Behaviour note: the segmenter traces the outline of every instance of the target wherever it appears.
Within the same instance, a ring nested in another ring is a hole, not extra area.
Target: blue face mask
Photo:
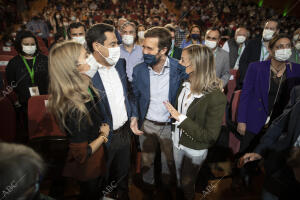
[[[200,37],[200,35],[198,34],[191,34],[191,38],[196,40],[197,39],[201,38]]]
[[[156,64],[157,62],[156,56],[155,55],[147,54],[143,54],[144,62],[145,63],[148,65],[152,66]]]

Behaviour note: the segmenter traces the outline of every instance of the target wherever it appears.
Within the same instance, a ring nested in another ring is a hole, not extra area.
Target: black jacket
[[[16,56],[10,60],[6,68],[6,74],[7,80],[9,85],[13,87],[19,99],[19,101],[22,105],[27,106],[27,102],[30,97],[29,87],[38,86],[39,91],[40,95],[48,94],[48,60],[47,56],[38,53],[34,66],[34,76],[35,84],[33,85],[28,71],[20,55]],[[27,60],[29,66],[32,67],[33,61]]]
[[[257,39],[254,39],[249,41],[248,46],[247,44],[241,56],[239,63],[239,75],[240,73],[239,79],[237,83],[237,88],[240,89],[242,88],[243,82],[244,79],[248,68],[248,66],[251,62],[255,62],[260,60],[261,51],[262,43],[261,38]]]

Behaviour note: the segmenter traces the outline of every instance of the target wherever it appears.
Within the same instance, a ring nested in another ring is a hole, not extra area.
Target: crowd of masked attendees
[[[132,1],[82,0],[75,1],[49,1],[41,13],[36,12],[30,17],[22,15],[21,20],[4,32],[0,45],[0,55],[13,55],[5,69],[5,77],[0,76],[0,90],[12,85],[17,98],[13,103],[27,130],[28,99],[41,95],[49,95],[47,108],[69,141],[68,153],[62,175],[77,180],[80,187],[79,199],[98,199],[104,197],[116,199],[136,199],[129,192],[133,151],[140,151],[140,169],[141,179],[138,186],[143,193],[143,199],[194,199],[197,182],[204,177],[196,176],[204,166],[210,152],[217,144],[229,148],[229,142],[220,144],[220,138],[232,134],[240,143],[232,159],[232,190],[251,187],[254,176],[264,170],[265,179],[261,191],[263,200],[292,199],[299,195],[300,183],[299,169],[300,151],[299,102],[300,86],[300,26],[299,19],[277,13],[272,9],[246,1],[223,0],[199,1],[174,0],[176,12],[170,10],[163,1]],[[43,199],[62,198],[63,193],[51,193],[48,198],[39,192],[39,186],[46,172],[44,160],[31,149],[22,145],[0,143],[0,162],[2,199]],[[235,94],[240,94],[237,108],[237,113],[230,133],[224,119],[231,120],[233,100]],[[158,169],[160,175],[158,180],[155,175]],[[112,190],[107,191],[108,184]]]

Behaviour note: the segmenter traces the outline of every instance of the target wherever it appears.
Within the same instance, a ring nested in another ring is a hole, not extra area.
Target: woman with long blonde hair
[[[223,87],[222,82],[216,75],[214,56],[211,50],[205,46],[196,44],[187,47],[183,49],[180,64],[186,67],[186,73],[189,74],[189,80],[184,82],[178,92],[177,101],[175,105],[176,109],[168,102],[164,102],[171,115],[176,121],[172,129],[173,151],[176,169],[177,178],[179,190],[183,192],[184,197],[179,197],[179,199],[194,199],[195,193],[195,186],[196,178],[202,164],[206,158],[208,150],[216,141],[219,135],[222,120],[225,110],[226,98],[222,91]]]
[[[86,63],[90,58],[82,45],[78,43],[69,41],[57,44],[51,49],[49,56],[49,78],[50,76],[48,109],[53,114],[61,128],[65,132],[68,137],[70,142],[68,155],[63,175],[77,179],[80,183],[80,199],[99,199],[100,195],[99,186],[100,177],[104,174],[105,169],[103,145],[106,142],[109,131],[109,126],[103,122],[105,121],[103,117],[100,98],[97,92],[93,87],[90,78],[86,75],[90,75],[92,68]]]

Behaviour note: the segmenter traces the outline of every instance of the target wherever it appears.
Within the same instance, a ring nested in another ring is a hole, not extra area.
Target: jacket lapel
[[[264,106],[265,111],[267,114],[269,113],[268,102],[269,83],[270,79],[270,61],[265,61],[264,64],[264,66],[262,66],[261,71],[263,73],[259,73],[260,80],[260,84],[259,87],[261,91],[262,101],[262,102]]]
[[[174,60],[169,58],[170,67],[170,71],[169,86],[169,102],[173,102],[172,96],[173,97],[177,96],[176,95],[175,93],[177,92],[176,90],[176,86],[178,83],[178,77],[175,70],[176,70],[176,64],[177,64]]]

